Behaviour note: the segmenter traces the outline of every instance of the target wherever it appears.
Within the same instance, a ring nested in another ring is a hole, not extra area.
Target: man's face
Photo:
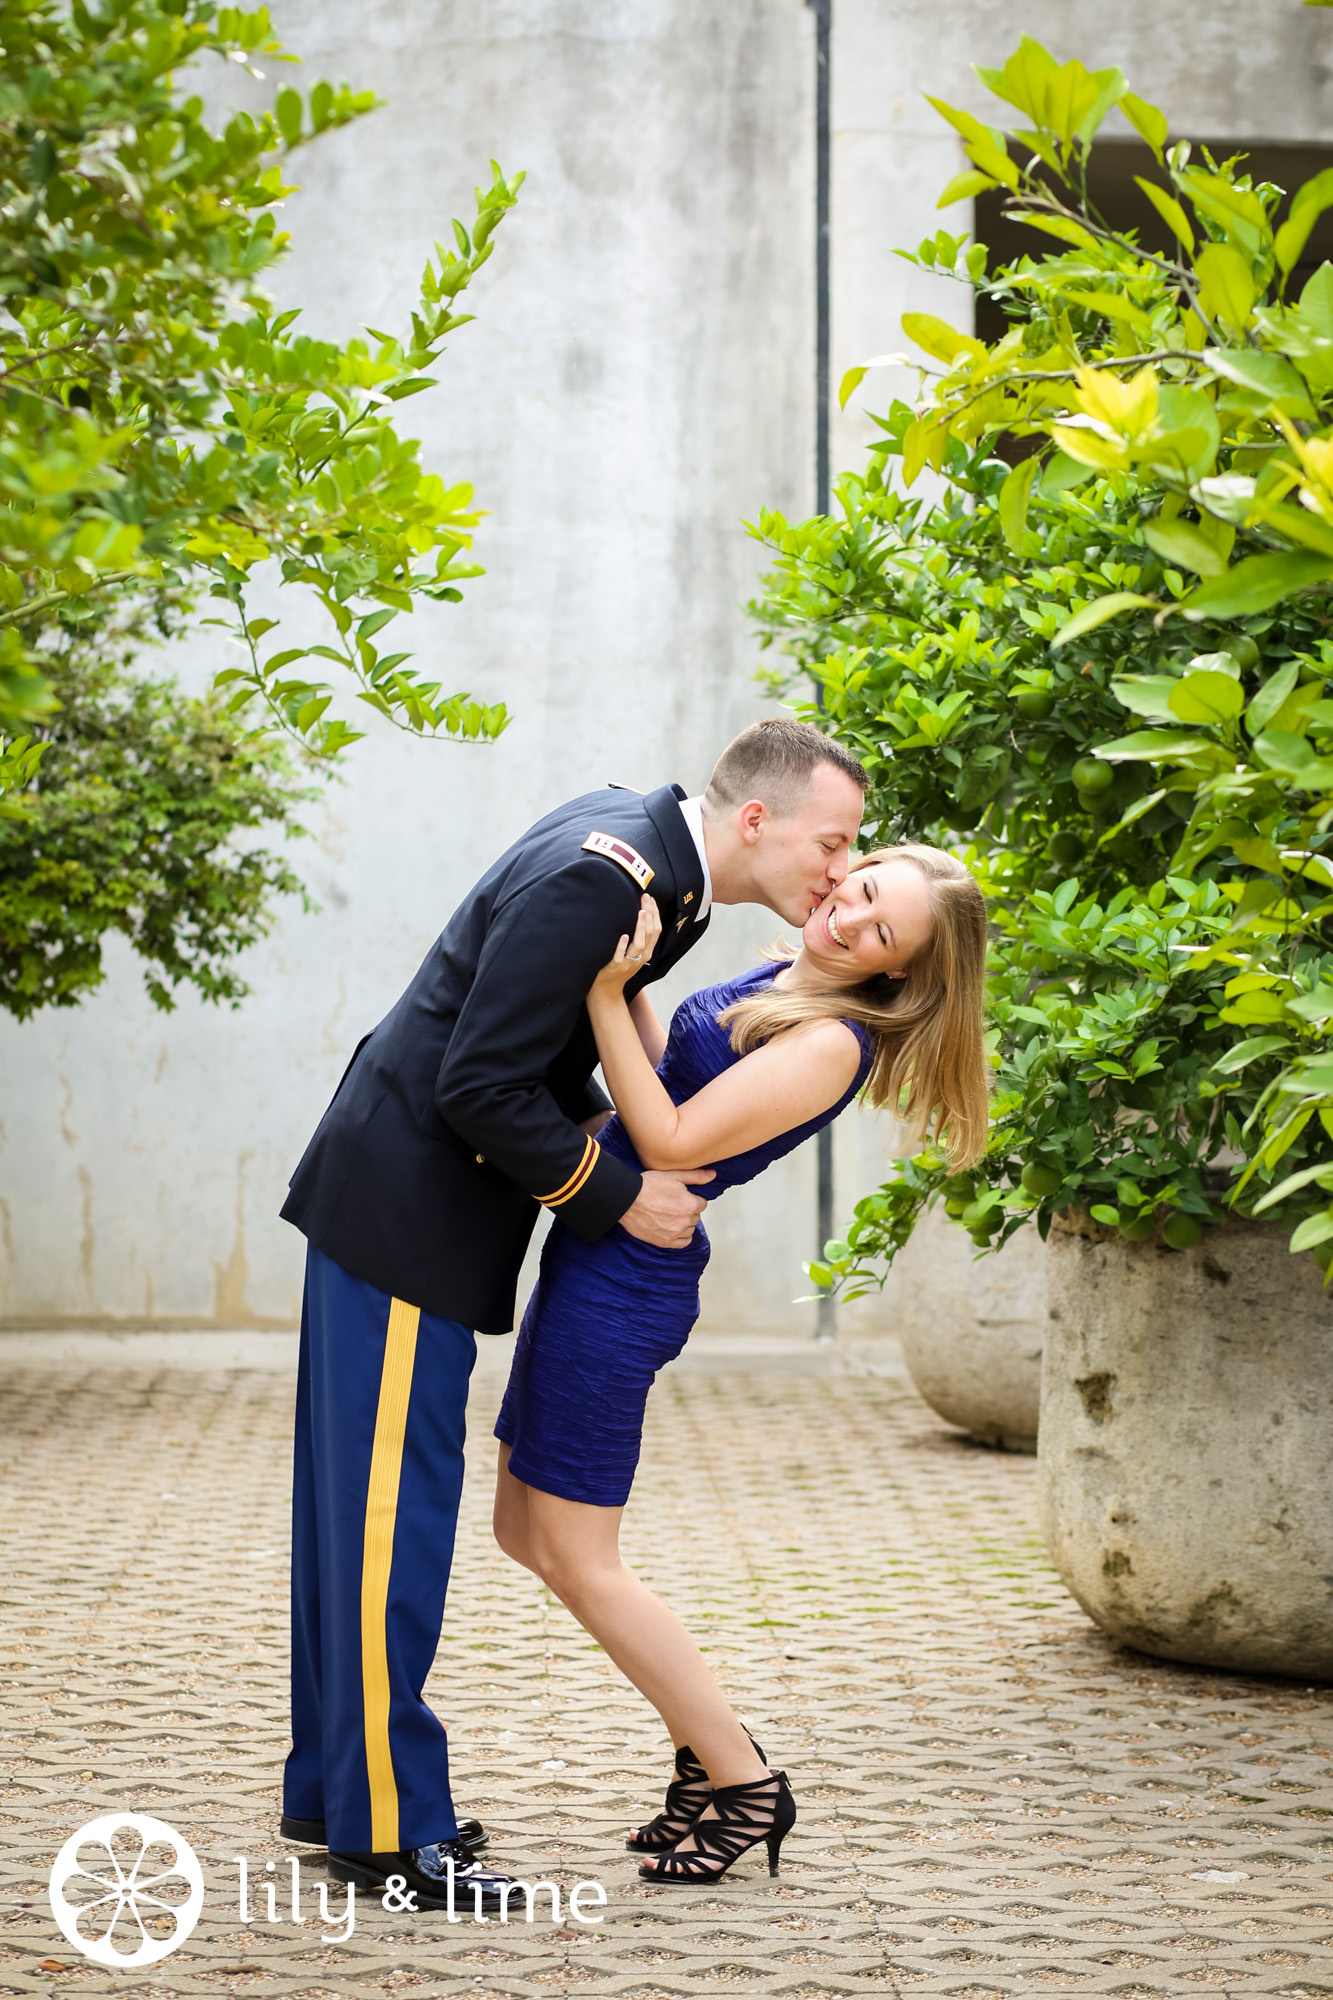
[[[780,819],[763,810],[752,818],[744,837],[752,845],[751,868],[758,899],[790,924],[803,927],[810,914],[848,875],[849,850],[858,835],[864,799],[859,785],[837,766],[823,761],[815,767],[804,799],[794,814]],[[742,823],[752,809],[742,808]]]

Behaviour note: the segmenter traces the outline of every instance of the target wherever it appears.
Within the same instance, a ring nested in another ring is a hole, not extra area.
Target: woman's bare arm
[[[841,1022],[829,1019],[790,1030],[740,1060],[680,1106],[674,1105],[654,1070],[623,997],[623,987],[639,968],[624,938],[615,957],[599,976],[587,999],[606,1084],[643,1165],[655,1168],[690,1167],[729,1157],[762,1144],[826,1111],[844,1095],[857,1071],[861,1051],[855,1034]],[[660,920],[650,898],[632,946],[641,955],[660,935]]]
[[[656,1014],[645,992],[641,991],[629,1004],[629,1011],[644,1051],[654,1068],[660,1063],[667,1044],[667,1031]]]

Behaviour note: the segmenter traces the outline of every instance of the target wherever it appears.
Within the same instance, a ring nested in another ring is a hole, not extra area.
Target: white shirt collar
[[[712,897],[711,879],[706,852],[703,825],[703,797],[690,797],[678,802],[680,811],[697,849],[702,872],[703,886],[700,904],[694,916],[694,922],[702,922],[709,914]]]

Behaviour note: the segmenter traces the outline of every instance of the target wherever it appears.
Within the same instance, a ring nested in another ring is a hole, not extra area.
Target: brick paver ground
[[[801,1814],[776,1883],[751,1860],[713,1890],[672,1891],[637,1880],[622,1829],[655,1809],[667,1768],[659,1727],[557,1604],[494,1549],[488,1526],[494,1371],[474,1390],[473,1452],[455,1580],[432,1696],[453,1731],[458,1799],[494,1827],[494,1854],[525,1877],[601,1880],[610,1899],[602,1926],[447,1923],[441,1914],[393,1915],[363,1897],[351,1939],[329,1944],[319,1920],[264,1922],[262,1885],[247,1925],[237,1913],[237,1855],[260,1886],[272,1861],[284,1919],[289,1854],[273,1833],[285,1724],[287,1474],[291,1379],[283,1374],[28,1368],[0,1375],[4,1548],[0,1734],[0,1994],[341,1995],[590,1996],[659,2000],[688,1994],[996,1996],[1333,1995],[1333,1690],[1196,1672],[1117,1651],[1082,1616],[1051,1574],[1035,1531],[1032,1461],[983,1451],[947,1433],[902,1382],[877,1374],[675,1372],[659,1387],[626,1535],[635,1561],[698,1631],[743,1713],[794,1782]],[[146,1811],[177,1827],[199,1852],[208,1886],[199,1926],[173,1956],[144,1971],[111,1972],[81,1958],[56,1930],[46,1899],[47,1869],[66,1836],[98,1813]],[[305,1858],[305,1910],[322,1870]]]

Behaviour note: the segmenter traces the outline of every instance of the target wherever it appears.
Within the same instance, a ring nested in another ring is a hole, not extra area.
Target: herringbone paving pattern
[[[494,1549],[488,1526],[494,1374],[474,1389],[473,1450],[453,1593],[431,1694],[452,1728],[458,1800],[494,1827],[493,1854],[527,1879],[600,1880],[609,1898],[603,1925],[447,1922],[442,1914],[396,1915],[362,1897],[352,1937],[332,1944],[313,1907],[319,1857],[303,1860],[303,1924],[289,1921],[288,1854],[273,1832],[285,1727],[287,1481],[291,1380],[282,1374],[26,1369],[0,1376],[4,1547],[0,1738],[0,1994],[366,1996],[590,1996],[658,2000],[693,1994],[936,1995],[972,2000],[1020,1994],[1333,1996],[1333,1690],[1196,1672],[1117,1651],[1084,1618],[1051,1574],[1034,1529],[1033,1462],[973,1448],[947,1433],[904,1385],[877,1375],[674,1374],[658,1388],[626,1538],[641,1569],[691,1620],[752,1727],[793,1778],[801,1813],[776,1883],[753,1861],[709,1891],[670,1890],[639,1881],[621,1834],[657,1807],[668,1758],[656,1723],[557,1604]],[[164,1818],[196,1847],[208,1885],[199,1927],[172,1956],[145,1971],[113,1972],[81,1958],[52,1923],[46,1875],[66,1836],[96,1815],[128,1809]],[[246,1856],[252,1920],[238,1915],[236,1859]],[[266,1862],[275,1863],[278,1923],[264,1921]]]

